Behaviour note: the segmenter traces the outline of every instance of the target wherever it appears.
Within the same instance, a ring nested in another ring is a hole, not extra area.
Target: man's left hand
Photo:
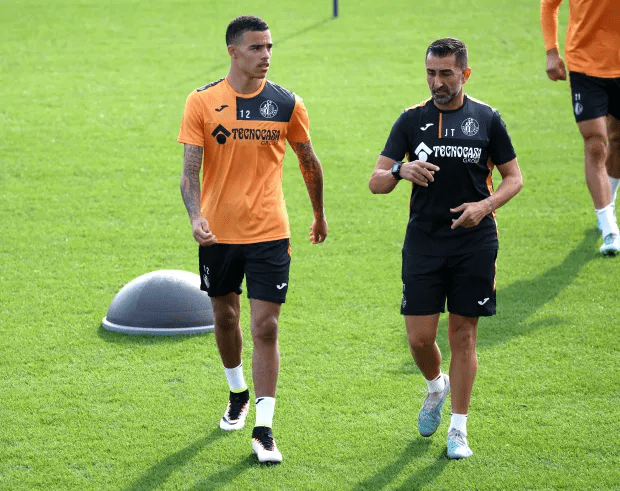
[[[313,245],[314,244],[323,243],[326,238],[328,230],[328,226],[326,221],[325,216],[315,217],[310,230],[309,238]]]
[[[474,227],[479,224],[482,219],[488,214],[490,213],[490,207],[486,200],[483,200],[479,202],[464,203],[457,207],[450,209],[450,212],[455,213],[462,213],[457,219],[452,219],[452,224],[451,228],[453,230],[459,226],[466,228]]]

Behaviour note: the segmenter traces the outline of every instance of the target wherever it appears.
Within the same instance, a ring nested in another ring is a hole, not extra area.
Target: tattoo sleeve
[[[190,219],[200,215],[200,171],[202,164],[203,148],[199,146],[188,144],[184,144],[184,161],[183,170],[181,175],[180,186],[181,194]]]
[[[289,143],[297,155],[301,172],[306,185],[311,202],[314,214],[323,215],[324,211],[323,204],[323,172],[322,167],[314,151],[311,141],[301,143],[295,142]]]

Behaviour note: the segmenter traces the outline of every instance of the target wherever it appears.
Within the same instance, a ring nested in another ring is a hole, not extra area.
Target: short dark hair
[[[248,15],[243,15],[232,20],[229,24],[226,31],[226,42],[227,46],[237,43],[245,32],[250,31],[267,31],[269,28],[266,22],[260,18]]]
[[[460,40],[453,38],[444,38],[435,41],[427,48],[425,60],[430,54],[439,57],[445,57],[454,54],[457,63],[462,69],[466,69],[468,66],[468,54],[466,45]]]

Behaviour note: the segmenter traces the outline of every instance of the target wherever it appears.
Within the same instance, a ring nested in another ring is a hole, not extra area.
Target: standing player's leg
[[[278,339],[278,321],[281,308],[281,304],[262,300],[251,299],[252,334],[254,345],[252,369],[256,398],[265,397],[275,398],[280,361]]]
[[[410,351],[427,384],[428,392],[418,416],[418,429],[421,435],[428,437],[435,433],[441,421],[442,409],[450,389],[450,381],[447,375],[441,373],[441,353],[436,342],[438,324],[440,313],[428,315],[404,315]]]
[[[606,166],[607,154],[607,136],[606,117],[599,117],[597,118],[578,122],[578,126],[584,141],[585,169],[586,181],[595,209],[599,210],[608,206],[611,202],[611,193],[608,179]]]
[[[467,414],[470,402],[472,390],[478,366],[476,348],[478,317],[466,317],[450,313],[449,318],[448,336],[451,350],[450,377],[452,389],[451,401],[453,413],[462,414]]]
[[[620,235],[614,212],[614,206],[612,200],[611,187],[607,171],[608,150],[607,135],[607,116],[578,122],[578,126],[584,140],[585,170],[587,184],[593,201],[600,226],[604,242],[600,250],[604,255],[614,255],[620,252]]]
[[[211,298],[214,316],[215,332],[215,339],[224,367],[231,369],[237,366],[241,363],[242,346],[242,334],[239,321],[240,317],[240,294],[232,293],[223,296]]]
[[[618,119],[610,113],[607,118],[608,151],[607,156],[606,166],[611,188],[612,205],[615,212],[615,202],[617,195],[618,188],[620,185],[620,119]],[[619,94],[617,99],[620,99],[620,94]],[[620,86],[618,90],[620,92]]]
[[[587,186],[594,205],[598,220],[598,227],[602,230],[603,242],[600,251],[606,255],[613,255],[620,252],[620,237],[614,211],[610,181],[608,175],[608,115],[615,114],[620,111],[615,80],[588,76],[582,73],[569,72],[571,92],[574,115],[584,142],[585,172]]]
[[[201,290],[206,291],[210,297],[214,318],[216,344],[218,348],[230,389],[229,401],[223,417],[220,421],[220,427],[224,430],[238,430],[243,428],[249,408],[249,392],[243,376],[242,357],[242,332],[240,326],[240,295],[242,291],[240,287],[243,280],[243,265],[238,256],[238,249],[235,245],[223,244],[199,247],[199,268],[201,280]]]
[[[244,379],[241,357],[242,351],[242,334],[240,326],[240,295],[233,292],[223,296],[211,297],[211,301],[213,309],[215,329],[215,339],[224,367],[230,390],[229,402],[225,413],[220,422],[221,429],[229,431],[243,429],[249,409],[249,391]]]
[[[252,446],[260,462],[282,462],[282,455],[276,445],[272,430],[272,426],[276,400],[276,393],[280,362],[278,336],[280,311],[288,290],[289,275],[291,256],[289,239],[282,239],[262,243],[250,244],[245,247],[246,252],[245,275],[251,311],[251,329],[254,346],[252,371],[256,398],[256,422],[252,435]]]
[[[469,447],[466,439],[467,431],[466,424],[473,386],[478,366],[476,348],[478,317],[467,317],[451,313],[449,319],[448,336],[451,350],[450,379],[452,390],[451,402],[452,406],[451,422],[448,434],[448,458],[459,458],[470,457],[473,453]]]
[[[251,299],[252,334],[254,345],[252,370],[256,396],[256,424],[253,430],[252,439],[253,448],[260,462],[282,462],[282,456],[277,448],[272,431],[273,418],[275,406],[275,399],[280,362],[278,338],[278,321],[281,308],[281,304],[263,300]]]
[[[437,328],[438,330],[439,313],[430,315],[404,315],[410,351],[419,369],[427,380],[434,380],[440,375],[440,367],[442,359],[440,350],[436,342]]]

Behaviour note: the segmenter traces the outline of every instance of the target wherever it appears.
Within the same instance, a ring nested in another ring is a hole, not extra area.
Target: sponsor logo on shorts
[[[482,306],[483,305],[489,300],[489,297],[485,298],[484,300],[480,301],[478,301],[478,304]]]
[[[281,290],[288,285],[286,284],[288,283],[283,283],[280,285],[276,285],[276,287],[280,290]]]
[[[208,279],[209,272],[209,268],[205,266],[204,269],[203,279],[206,287],[209,288],[210,286],[209,277]]]
[[[583,111],[583,107],[581,103],[577,102],[574,106],[574,111],[577,116],[579,116]]]

